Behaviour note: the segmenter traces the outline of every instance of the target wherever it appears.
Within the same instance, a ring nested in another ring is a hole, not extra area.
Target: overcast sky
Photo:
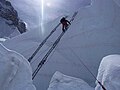
[[[90,0],[44,0],[44,11],[45,17],[44,18],[48,20],[53,18],[54,20],[54,18],[64,14],[69,13],[75,11],[79,8],[83,6],[89,5],[90,4]]]
[[[42,19],[42,22],[49,22],[49,21],[54,19],[62,15],[67,14],[74,11],[83,6],[89,5],[90,4],[90,0],[10,0],[15,8],[15,10],[16,8],[20,17],[21,18],[28,23],[28,25],[30,28],[35,27],[37,27],[41,22]]]

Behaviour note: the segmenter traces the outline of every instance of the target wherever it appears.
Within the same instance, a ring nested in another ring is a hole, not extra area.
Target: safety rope
[[[66,32],[62,32],[55,42],[54,42],[52,46],[43,58],[40,62],[35,70],[32,75],[32,79],[34,79],[37,74],[42,67],[45,63],[47,60],[47,59],[53,50],[55,51],[53,53],[56,51],[54,50],[60,41],[62,37],[65,33]],[[60,24],[60,22],[52,31],[43,41],[36,50],[33,54],[28,60],[30,62],[37,53],[47,40],[53,33],[54,32],[55,32],[57,28]],[[71,49],[71,51],[74,55],[74,57],[75,55],[78,59],[88,71],[95,79],[99,84],[102,88],[103,90],[107,90],[106,89],[104,86],[103,84],[102,86],[102,84],[95,76],[91,71],[84,63],[79,57],[80,56],[77,56],[75,52]],[[70,21],[71,23],[73,21],[78,12],[75,12],[72,17]],[[68,26],[67,30],[69,28]],[[51,57],[53,55],[52,53]]]
[[[51,53],[55,48],[60,41],[62,37],[65,33],[66,32],[62,32],[60,35],[53,44],[52,46],[43,58],[40,62],[35,70],[32,75],[32,78],[33,80],[41,68],[45,63],[47,60],[47,59]],[[78,12],[75,12],[72,17],[70,21],[71,23],[73,21]],[[69,28],[68,26],[67,30]]]
[[[107,89],[103,86],[105,85],[102,85],[102,84],[95,76],[90,69],[86,66],[81,58],[71,49],[70,48],[71,52],[75,55],[73,56],[77,56],[75,57],[78,58],[78,59],[81,63],[88,71],[94,78],[99,84],[101,86],[103,90],[105,90]]]
[[[29,57],[28,61],[31,62],[31,61],[35,56],[42,47],[46,42],[51,35],[55,32],[60,25],[62,23],[59,23],[50,33],[40,44],[33,54],[32,53],[31,57]],[[66,19],[68,16],[65,16]]]
[[[37,58],[39,58],[46,52],[48,52],[46,51],[50,48],[48,46],[45,50],[41,51],[41,53],[39,55],[34,58],[35,59],[31,61],[31,65],[32,64],[36,61],[39,59]]]

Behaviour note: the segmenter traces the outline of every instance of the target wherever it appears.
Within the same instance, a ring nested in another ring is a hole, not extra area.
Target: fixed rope
[[[60,25],[62,23],[59,23],[50,33],[40,44],[33,54],[32,53],[31,57],[29,57],[28,61],[31,62],[31,61],[35,56],[42,47],[46,42],[51,35],[55,32]],[[68,16],[65,16],[66,19]]]
[[[41,68],[45,63],[47,60],[47,59],[51,53],[55,48],[60,41],[62,37],[65,33],[66,32],[62,32],[60,35],[53,44],[52,46],[43,58],[40,62],[35,70],[32,75],[32,78],[33,80]],[[75,12],[72,17],[70,21],[71,23],[73,21],[78,12]],[[69,28],[68,26],[67,30]]]
[[[42,67],[45,63],[47,60],[47,59],[51,53],[58,44],[60,40],[64,34],[66,32],[62,32],[55,42],[54,43],[52,47],[51,47],[47,53],[43,58],[40,63],[39,63],[37,68],[35,70],[32,75],[32,79],[34,79],[37,74]],[[102,86],[102,84],[95,76],[91,71],[84,63],[76,54],[71,48],[72,53],[80,60],[80,61],[88,71],[95,79],[99,84],[102,88],[103,90],[107,90],[106,89],[104,86],[103,84]],[[44,41],[40,44],[40,48],[43,46],[46,41],[52,34],[51,33],[53,33],[57,28],[60,24],[60,22],[53,30],[48,36],[49,37],[46,37],[45,41]],[[69,21],[72,22],[73,21],[78,12],[75,12],[73,15],[71,20]],[[33,52],[33,56],[32,59],[37,53],[34,55],[34,54]],[[36,50],[36,52],[40,51],[38,50]],[[37,48],[39,49],[39,47]],[[29,59],[30,61],[30,58]]]
[[[71,48],[71,52],[75,55],[73,56],[77,56],[75,57],[78,58],[78,59],[81,63],[88,71],[94,78],[99,84],[102,88],[103,90],[107,90],[106,89],[104,86],[103,84],[102,86],[102,84],[95,76],[89,68],[84,64],[83,59],[82,61],[78,55],[76,55],[76,54]]]

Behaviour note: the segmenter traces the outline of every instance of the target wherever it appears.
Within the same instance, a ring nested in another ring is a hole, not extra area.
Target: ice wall
[[[33,84],[32,83],[32,72],[30,64],[28,63],[24,57],[17,53],[13,51],[6,49],[1,43],[0,45],[0,89],[3,90],[36,90]]]
[[[67,75],[80,78],[87,82],[90,85],[95,86],[94,81],[95,83],[95,80],[82,64],[81,64],[79,60],[72,52],[73,51],[80,57],[87,66],[93,73],[95,75],[97,75],[97,72],[101,58],[107,55],[116,53],[120,54],[120,48],[119,50],[120,42],[120,8],[118,4],[115,0],[92,0],[92,4],[93,5],[82,8],[79,9],[79,12],[77,16],[71,25],[69,29],[61,40],[54,53],[48,59],[48,61],[39,72],[37,76],[35,77],[34,82],[38,90],[39,88],[45,90],[48,88],[49,82],[55,71],[59,71]],[[38,45],[40,39],[42,40],[39,34],[39,30],[38,32],[36,28],[35,32],[33,29],[31,32],[27,32],[22,35],[19,36],[9,40],[5,41],[4,44],[7,48],[14,50],[20,53],[27,58],[29,58],[32,53],[36,48]],[[61,27],[59,27],[53,36],[49,39],[47,43],[50,42],[50,44],[46,44],[43,51],[42,49],[33,60],[31,64],[34,71],[36,67],[48,49],[47,45],[51,47],[52,44],[61,32]],[[58,19],[48,24],[48,27],[46,24],[45,30],[46,32],[50,32],[59,22],[60,18],[58,18]],[[68,20],[70,19],[69,17]]]
[[[106,89],[107,90],[120,90],[120,55],[111,55],[104,57],[101,62],[99,68],[97,78],[104,86]],[[96,90],[104,90],[98,85],[100,84],[96,83],[97,85],[95,89]]]

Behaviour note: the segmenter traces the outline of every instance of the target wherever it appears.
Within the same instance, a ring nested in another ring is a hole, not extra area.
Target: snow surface
[[[17,53],[13,51],[9,50],[6,48],[1,44],[0,45],[0,90],[36,90],[36,89],[32,83],[32,72],[31,67],[29,63],[24,57]]]
[[[99,67],[98,72],[97,79],[105,86],[106,90],[120,90],[120,55],[111,55],[104,57],[101,62]],[[95,89],[96,90],[104,90],[99,86],[98,82],[97,85]]]
[[[37,89],[46,90],[48,87],[51,78],[56,71],[59,71],[65,74],[73,77],[77,77],[82,79],[92,86],[95,86],[94,82],[96,81],[80,62],[79,60],[72,52],[73,50],[76,54],[76,55],[80,57],[87,66],[93,73],[95,75],[97,75],[97,72],[99,64],[102,58],[107,55],[112,54],[120,54],[120,47],[119,49],[120,43],[120,8],[118,3],[117,5],[117,1],[111,0],[93,0],[91,6],[84,7],[79,9],[79,12],[77,16],[71,25],[68,31],[67,31],[54,52],[48,59],[48,60],[42,68],[37,75],[34,80],[34,83]],[[41,29],[40,31],[36,29],[35,30],[31,30],[21,35],[15,37],[11,39],[7,40],[3,43],[6,47],[17,52],[21,54],[26,58],[28,59],[33,52],[37,48],[39,44],[57,24],[58,24],[61,17],[58,17],[57,19],[45,25],[44,29],[46,34],[42,35],[41,33]],[[43,57],[48,49],[52,44],[61,32],[61,27],[59,27],[52,37],[48,40],[46,44],[38,53],[34,58],[31,63],[31,64],[33,71],[34,71],[39,62]],[[69,20],[72,15],[72,13],[68,19]]]
[[[89,86],[86,82],[80,79],[68,76],[63,74],[59,72],[56,72],[53,76],[50,82],[50,84],[48,90],[95,90],[93,88]]]

